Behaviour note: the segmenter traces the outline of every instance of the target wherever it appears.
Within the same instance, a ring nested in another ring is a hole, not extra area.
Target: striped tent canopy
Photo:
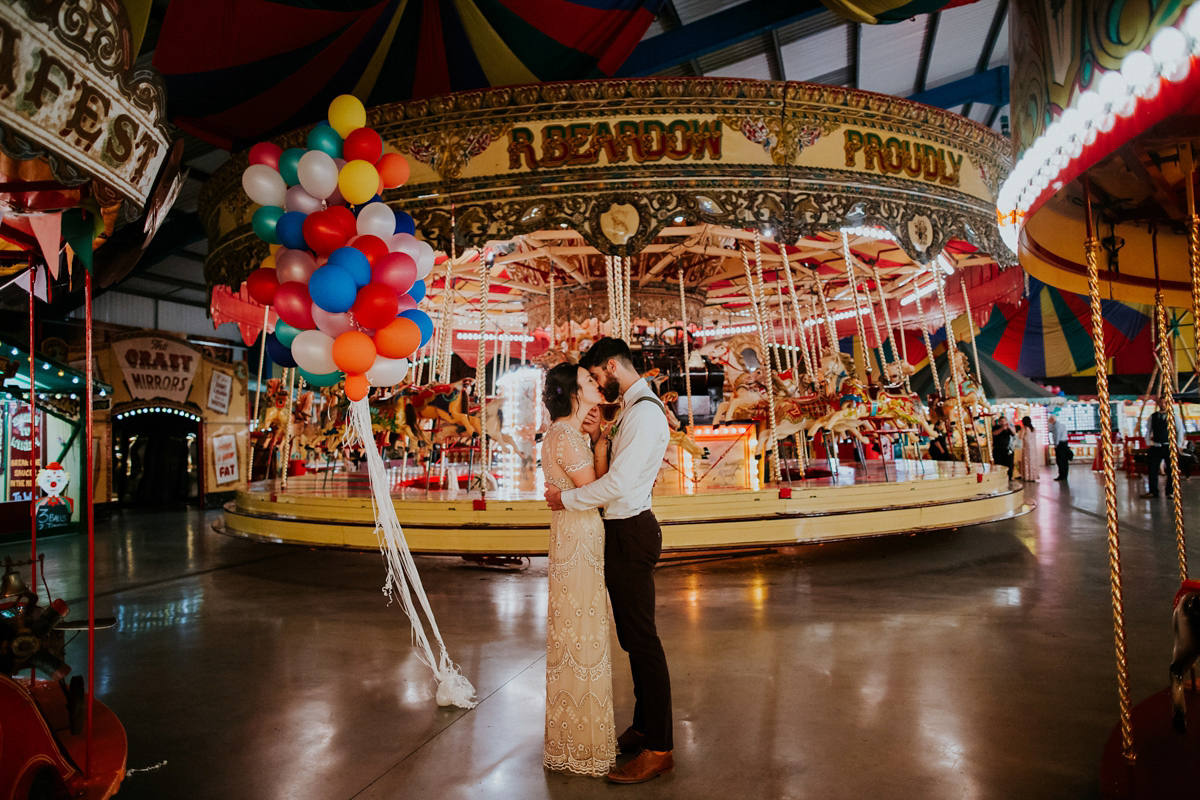
[[[1093,368],[1095,364],[1091,327],[1091,311],[1086,297],[1056,289],[1030,277],[1027,296],[1016,305],[997,304],[977,337],[979,350],[1023,375],[1035,377],[1066,376]],[[1105,324],[1105,348],[1107,357],[1112,358],[1139,339],[1145,340],[1150,331],[1153,309],[1148,306],[1126,304],[1115,300],[1102,300],[1102,312]]]
[[[884,24],[901,22],[922,14],[928,14],[973,3],[977,0],[822,0],[823,4],[831,11],[845,19],[864,24]]]
[[[224,148],[237,149],[272,135],[322,120],[332,98],[351,92],[368,106],[488,87],[613,76],[651,23],[662,0],[175,0],[169,4],[153,62],[165,79],[172,121],[184,130]]]

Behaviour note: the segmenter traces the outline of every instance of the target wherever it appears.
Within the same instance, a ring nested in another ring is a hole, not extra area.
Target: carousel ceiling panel
[[[770,80],[772,77],[770,64],[767,57],[764,53],[718,69],[707,70],[707,75],[714,77],[746,77],[761,80]]]
[[[945,83],[974,74],[1000,0],[981,0],[971,4],[940,11],[935,40],[930,54],[929,75],[935,76],[938,84]]]
[[[860,51],[859,88],[904,97],[913,94],[916,89],[917,73],[930,17],[921,17],[889,25],[862,26],[862,41]],[[943,76],[931,74],[926,83],[930,86],[936,86]]]
[[[781,50],[786,77],[790,80],[811,81],[834,71],[845,69],[851,65],[850,49],[850,26],[841,24],[783,46]]]

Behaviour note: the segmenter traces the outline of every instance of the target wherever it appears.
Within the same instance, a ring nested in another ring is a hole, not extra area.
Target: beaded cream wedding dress
[[[552,511],[549,553],[549,590],[547,636],[547,700],[544,763],[550,769],[603,777],[616,760],[609,640],[609,616],[604,575],[604,527],[597,509],[582,511]],[[589,439],[566,422],[553,423],[543,439],[542,459],[545,478],[560,490],[575,488],[568,473],[594,464]]]

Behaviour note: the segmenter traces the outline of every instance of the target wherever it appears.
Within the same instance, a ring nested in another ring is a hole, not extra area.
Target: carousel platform
[[[860,468],[841,467],[828,477],[783,484],[792,491],[789,499],[773,485],[757,490],[656,491],[655,511],[663,527],[665,552],[777,547],[953,528],[1011,518],[1029,512],[1021,486],[1009,483],[1005,471],[977,466],[971,474],[959,463],[900,461]],[[395,484],[391,495],[412,552],[434,554],[538,556],[547,553],[550,513],[534,483],[526,489],[489,492],[484,509],[477,509],[479,492],[435,490],[405,486],[401,470],[390,470]],[[377,550],[373,509],[365,474],[339,472],[292,477],[285,490],[274,481],[254,484],[225,506],[224,518],[213,525],[217,532],[267,542],[350,549]]]

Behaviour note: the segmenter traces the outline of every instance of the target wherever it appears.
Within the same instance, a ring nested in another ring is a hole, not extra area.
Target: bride
[[[604,527],[598,511],[552,511],[549,553],[549,590],[547,636],[547,696],[544,765],[550,769],[594,776],[605,776],[616,760],[607,597],[604,576]],[[594,481],[608,470],[607,448],[600,448],[593,458],[590,434],[600,422],[596,406],[604,400],[598,386],[586,369],[566,362],[551,369],[545,379],[544,401],[553,422],[543,438],[542,463],[546,479],[561,489],[574,489]]]

